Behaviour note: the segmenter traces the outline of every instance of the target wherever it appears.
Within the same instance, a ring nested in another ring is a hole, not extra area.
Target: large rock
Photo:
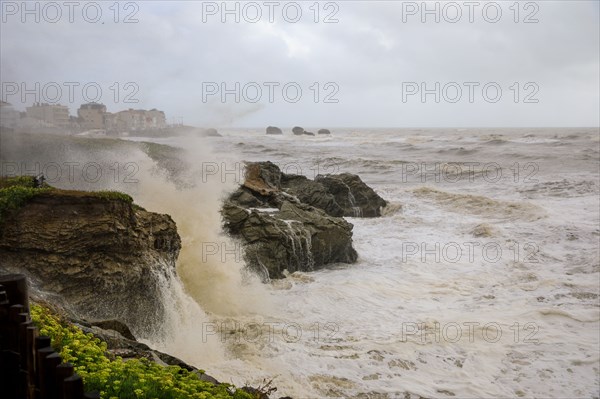
[[[331,134],[330,130],[326,129],[320,129],[319,131],[318,129],[318,134],[321,135],[329,135]]]
[[[313,181],[303,176],[282,174],[280,181],[282,189],[288,193],[297,197],[301,202],[309,204],[323,210],[332,216],[363,217],[376,217],[381,216],[381,210],[388,204],[383,199],[361,180],[359,176],[347,173],[338,175],[320,175]]]
[[[296,126],[296,127],[293,128],[292,131],[294,135],[300,135],[304,134],[304,129],[301,127]]]
[[[328,215],[339,217],[344,216],[344,211],[336,201],[333,195],[329,192],[325,186],[318,182],[311,180],[304,176],[298,175],[290,175],[282,174],[281,185],[286,192],[297,197],[302,202],[324,210]]]
[[[338,204],[343,210],[343,215],[353,217],[376,217],[381,216],[382,208],[386,206],[387,202],[361,180],[359,176],[347,173],[336,175],[320,175],[316,177],[315,181],[322,184],[333,197]]]
[[[115,320],[127,323],[136,336],[146,336],[150,329],[154,329],[164,310],[161,298],[160,284],[175,273],[175,263],[181,246],[181,242],[174,221],[167,215],[148,212],[123,199],[104,197],[91,193],[55,190],[32,197],[24,206],[7,215],[0,227],[0,250],[1,268],[4,272],[25,273],[30,279],[34,290],[53,297],[82,317],[91,320]]]
[[[270,196],[279,191],[280,190],[281,176],[282,174],[278,166],[269,161],[261,163],[250,163],[246,165],[245,172],[245,180],[242,186],[263,196]]]
[[[272,126],[268,126],[266,129],[266,134],[276,135],[280,135],[284,133],[282,131],[280,128]]]
[[[247,163],[246,170],[246,179],[242,186],[230,196],[224,205],[222,211],[225,227],[232,236],[241,238],[245,246],[245,258],[248,265],[262,273],[265,279],[284,277],[284,269],[290,272],[314,270],[335,262],[353,263],[358,256],[352,246],[352,225],[341,218],[343,209],[337,205],[334,198],[324,186],[302,176],[286,175],[272,162]]]
[[[352,246],[352,225],[343,219],[329,216],[323,211],[305,204],[283,201],[279,210],[271,213],[245,209],[232,203],[226,203],[222,209],[226,228],[232,235],[240,237],[245,244],[245,258],[248,265],[262,274],[265,279],[284,277],[284,269],[289,272],[300,271],[311,271],[335,262],[352,263],[356,261],[358,255]]]

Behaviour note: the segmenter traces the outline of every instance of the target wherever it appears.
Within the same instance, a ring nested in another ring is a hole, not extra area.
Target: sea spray
[[[39,164],[75,165],[69,173],[46,177],[52,185],[58,188],[74,190],[114,190],[131,194],[136,204],[152,212],[168,214],[173,218],[182,239],[182,246],[177,263],[176,272],[167,265],[154,265],[155,272],[146,278],[158,280],[159,292],[147,294],[160,296],[164,309],[162,318],[150,314],[143,318],[144,322],[131,327],[138,337],[151,346],[185,360],[199,367],[205,367],[208,360],[225,359],[225,350],[218,339],[203,339],[203,328],[219,317],[248,317],[268,309],[269,293],[256,276],[246,270],[241,255],[234,256],[221,253],[207,255],[206,245],[226,249],[241,248],[228,237],[222,234],[220,210],[223,198],[242,182],[243,175],[208,174],[208,165],[226,168],[241,167],[238,159],[222,156],[211,149],[206,140],[185,138],[185,149],[146,143],[103,138],[93,139],[68,138],[61,142],[48,141],[44,152],[38,153],[33,149],[13,143],[11,157],[6,160],[34,165]],[[122,320],[129,324],[133,320]]]
[[[200,368],[204,368],[213,363],[225,361],[225,350],[217,338],[206,332],[212,323],[210,318],[193,298],[185,292],[184,286],[179,278],[172,270],[167,273],[157,273],[152,277],[157,279],[161,288],[160,293],[160,299],[165,309],[164,319],[160,321],[160,325],[156,325],[152,334],[140,340],[155,349],[174,355],[186,362]]]
[[[190,140],[183,157],[189,168],[184,177],[186,187],[177,186],[165,171],[157,171],[149,162],[143,162],[140,168],[141,176],[135,199],[141,205],[154,211],[169,214],[175,221],[182,240],[182,246],[177,265],[177,272],[184,284],[186,292],[192,296],[202,307],[205,311],[219,315],[229,315],[255,313],[268,304],[268,295],[257,277],[246,271],[241,253],[241,247],[222,232],[222,223],[220,211],[224,197],[241,183],[239,176],[215,174],[207,175],[203,169],[207,164],[228,163],[223,156],[216,160],[216,156],[203,140]],[[207,252],[209,248],[219,248],[219,253]]]

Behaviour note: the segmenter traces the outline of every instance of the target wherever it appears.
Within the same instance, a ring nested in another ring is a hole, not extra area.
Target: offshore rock
[[[255,209],[249,210],[229,202],[224,205],[223,214],[226,229],[234,236],[241,238],[244,244],[246,262],[254,269],[260,272],[264,279],[284,277],[284,270],[290,272],[316,270],[328,264],[337,262],[352,263],[356,261],[358,255],[352,246],[352,225],[343,219],[329,216],[323,211],[305,204],[283,201],[279,210],[272,212],[262,212]]]
[[[346,173],[336,175],[320,175],[316,177],[315,181],[323,185],[334,198],[337,203],[343,210],[343,215],[350,217],[377,217],[381,216],[382,210],[388,203],[376,193],[372,188],[367,185],[357,175]]]
[[[356,175],[342,175],[320,176],[315,182],[303,176],[285,174],[274,164],[268,161],[246,164],[246,181],[225,201],[222,211],[225,228],[231,235],[240,239],[244,245],[246,263],[266,278],[283,278],[285,269],[289,272],[315,270],[333,263],[354,263],[358,256],[352,245],[352,225],[341,216],[378,216],[386,202],[382,199]]]
[[[280,128],[272,126],[268,126],[266,129],[266,134],[273,135],[279,135],[283,134],[282,130]]]

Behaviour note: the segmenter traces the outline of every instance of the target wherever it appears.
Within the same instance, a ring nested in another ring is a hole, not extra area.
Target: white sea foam
[[[280,165],[294,162],[312,179],[318,160],[339,159],[345,172],[356,173],[394,205],[394,209],[375,219],[348,218],[354,225],[354,244],[360,256],[356,265],[339,265],[309,274],[297,273],[269,285],[244,285],[238,264],[206,265],[197,253],[198,237],[219,237],[216,218],[219,196],[212,194],[172,192],[162,204],[158,199],[165,188],[154,190],[156,199],[147,203],[150,209],[172,213],[185,243],[178,269],[186,289],[200,306],[187,305],[187,314],[218,323],[215,346],[223,355],[203,358],[202,352],[184,351],[194,345],[188,339],[170,349],[227,382],[233,374],[241,382],[259,383],[274,376],[278,394],[299,397],[404,397],[404,392],[427,397],[597,397],[599,364],[599,241],[598,152],[590,158],[589,149],[598,149],[597,131],[585,131],[582,140],[565,139],[565,145],[556,146],[561,137],[570,137],[570,130],[462,130],[383,131],[335,130],[327,141],[280,136],[275,140],[257,132],[221,131],[225,137],[210,139],[214,147],[245,160],[270,160]],[[432,166],[437,162],[496,162],[508,174],[494,183],[484,179],[437,180],[404,179],[400,161]],[[200,337],[199,326],[181,322],[177,334]],[[265,154],[265,149],[297,154],[294,160]],[[390,144],[411,142],[416,146],[404,154]],[[439,151],[450,146],[474,149],[468,153]],[[523,172],[532,172],[537,183],[523,178]],[[473,234],[475,227],[485,225],[486,234]],[[533,160],[535,168],[526,169],[523,159]],[[377,161],[388,164],[383,175]],[[551,190],[553,182],[560,182],[560,190]]]

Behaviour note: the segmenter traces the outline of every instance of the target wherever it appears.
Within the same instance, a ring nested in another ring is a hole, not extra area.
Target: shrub
[[[105,199],[109,199],[120,200],[128,203],[132,205],[133,201],[132,197],[127,194],[115,191],[100,191],[98,192],[93,192],[93,195],[97,196],[97,197]]]
[[[112,359],[107,355],[107,344],[91,334],[85,334],[78,328],[54,315],[46,308],[39,305],[31,305],[31,318],[40,330],[40,334],[50,336],[53,348],[60,353],[62,360],[73,364],[76,372],[82,377],[86,391],[96,390],[100,392],[101,398],[106,399],[116,398],[121,399],[159,398],[164,399],[252,399],[253,396],[228,384],[217,385],[200,380],[197,374],[177,366],[162,366],[145,359],[132,359],[126,361],[119,357]]]
[[[49,188],[36,188],[18,185],[13,185],[0,189],[0,225],[8,213],[12,210],[18,209],[22,206],[29,200],[40,193],[49,191]]]

